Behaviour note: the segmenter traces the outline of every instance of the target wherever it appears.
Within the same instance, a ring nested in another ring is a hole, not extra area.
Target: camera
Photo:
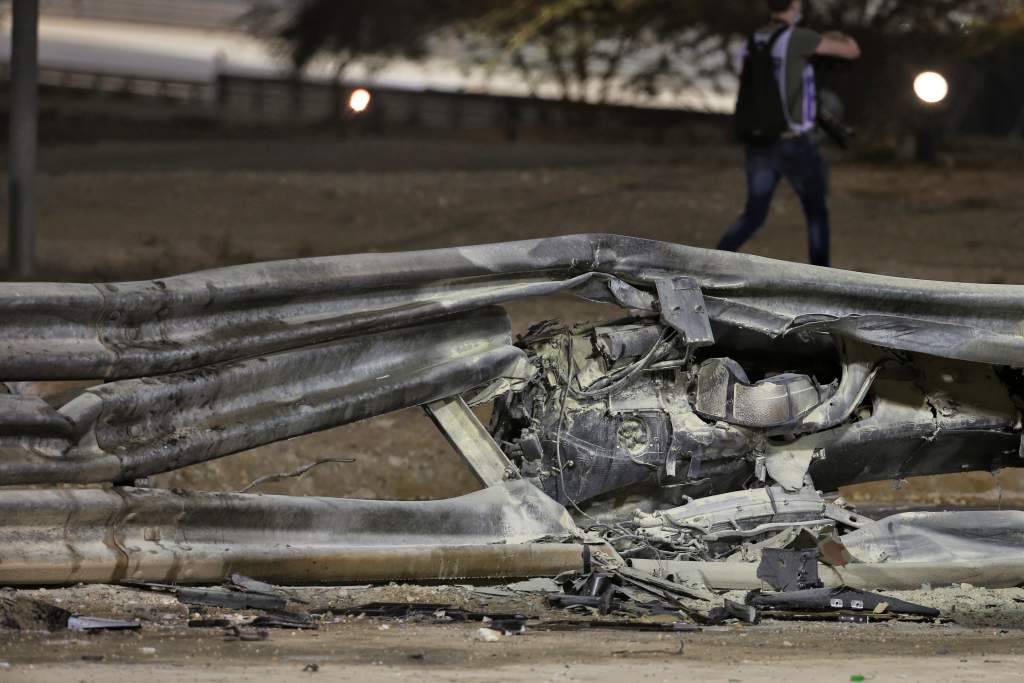
[[[817,121],[818,127],[842,149],[848,149],[856,135],[855,129],[848,125],[844,119],[844,106],[838,95],[833,91],[826,89],[819,91],[818,102],[818,112]]]

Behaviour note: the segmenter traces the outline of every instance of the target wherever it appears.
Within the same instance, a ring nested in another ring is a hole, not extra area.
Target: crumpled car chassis
[[[524,576],[581,568],[595,551],[622,563],[673,563],[715,586],[714,567],[740,563],[802,531],[873,540],[849,544],[856,563],[892,562],[875,551],[894,539],[869,533],[875,523],[826,494],[851,483],[1020,465],[1024,287],[926,282],[851,273],[610,235],[578,236],[422,252],[305,259],[226,268],[147,282],[100,284],[0,284],[0,485],[46,488],[0,490],[0,584],[137,579],[204,583],[236,570],[274,580],[312,581]],[[484,491],[451,501],[398,503],[158,491],[133,486],[151,475],[412,406],[423,406],[480,479]],[[571,329],[541,320],[514,343],[502,303],[560,292],[620,306],[620,319]],[[1014,570],[1003,563],[992,570],[987,583],[1016,586]],[[469,407],[494,404],[486,429]],[[995,557],[1013,545],[1010,532],[989,549]],[[1015,529],[1008,512],[985,523]],[[41,392],[39,383],[60,381],[62,392]],[[913,523],[920,540],[941,532]],[[910,565],[921,558],[910,551],[897,559]],[[114,485],[104,489],[63,487],[86,484]]]

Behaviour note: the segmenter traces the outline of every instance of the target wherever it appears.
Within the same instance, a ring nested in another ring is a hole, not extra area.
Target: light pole
[[[37,146],[37,115],[38,23],[39,9],[38,0],[12,0],[10,73],[11,83],[8,202],[9,208],[9,233],[8,254],[11,274],[17,277],[31,277],[35,267],[35,209],[33,196]]]

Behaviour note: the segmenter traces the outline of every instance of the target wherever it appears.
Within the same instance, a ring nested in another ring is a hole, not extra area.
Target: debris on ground
[[[506,619],[494,620],[486,618],[482,621],[483,625],[477,630],[477,637],[486,642],[495,642],[506,636],[512,636],[525,634],[527,630],[527,618],[515,619]]]
[[[776,593],[764,593],[756,592],[750,595],[747,603],[776,618],[786,614],[795,616],[852,615],[866,614],[878,619],[902,616],[936,618],[940,617],[940,610],[891,597],[856,589],[842,588],[820,588]]]
[[[225,586],[230,590],[269,597],[284,598],[289,601],[308,605],[308,602],[296,596],[294,592],[283,587],[256,580],[238,573],[233,573],[225,580]]]
[[[503,637],[503,633],[494,629],[482,627],[477,630],[477,635],[478,639],[484,642],[497,642]]]
[[[315,630],[319,628],[318,624],[305,615],[296,613],[284,612],[262,615],[257,617],[247,625],[258,628],[294,629],[305,630]]]
[[[141,623],[137,621],[129,621],[121,619],[116,619],[80,616],[73,616],[68,619],[67,628],[74,631],[122,630],[137,630],[141,628]]]
[[[537,630],[560,631],[593,630],[619,630],[666,633],[697,632],[702,631],[701,627],[695,624],[679,621],[671,621],[613,620],[554,620],[543,622],[536,626]]]
[[[463,622],[486,622],[522,620],[532,618],[519,614],[496,613],[490,612],[477,612],[455,607],[449,604],[435,603],[412,603],[376,602],[359,606],[346,608],[333,607],[313,610],[312,615],[330,614],[336,616],[360,616],[393,619],[404,619],[417,618],[432,621],[436,623]]]
[[[155,583],[124,581],[121,585],[147,590],[172,594],[184,605],[221,607],[231,609],[252,609],[274,611],[284,611],[288,602],[288,598],[256,592],[241,592],[218,588],[197,588]]]
[[[224,641],[235,641],[250,642],[263,641],[268,639],[269,635],[268,631],[264,629],[257,629],[241,628],[237,626],[230,626],[224,633]]]
[[[815,549],[811,550],[793,550],[781,548],[763,548],[761,552],[761,561],[757,569],[757,577],[779,592],[795,591],[823,587],[818,572],[819,551]]]
[[[716,607],[709,611],[706,618],[709,625],[718,625],[733,619],[749,624],[755,625],[761,622],[761,614],[757,608],[751,605],[736,602],[726,598],[721,607]]]

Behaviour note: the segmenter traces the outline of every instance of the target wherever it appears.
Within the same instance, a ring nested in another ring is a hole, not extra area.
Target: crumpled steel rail
[[[370,501],[325,498],[182,492],[131,488],[0,491],[0,585],[31,585],[134,580],[181,584],[216,583],[235,571],[261,580],[291,584],[353,581],[451,579],[546,576],[584,567],[585,547],[571,543],[535,542],[546,538],[569,539],[575,528],[566,510],[528,483],[516,480],[450,500],[418,502]]]
[[[63,404],[54,406],[37,397],[0,394],[0,484],[123,482],[179,468],[292,437],[456,395],[513,372],[524,354],[509,343],[509,322],[504,310],[492,307],[450,318],[430,321],[391,332],[379,332],[250,359],[215,364],[208,367],[153,377],[122,380],[90,388]]]
[[[0,379],[13,380],[138,377],[171,372],[323,342],[349,335],[395,328],[438,316],[520,298],[573,290],[585,296],[641,309],[654,307],[657,280],[685,275],[698,281],[713,320],[752,328],[775,336],[798,330],[829,331],[886,347],[958,359],[1016,366],[1024,366],[1024,286],[965,284],[912,280],[834,270],[615,235],[591,234],[418,252],[351,255],[264,263],[212,270],[158,280],[112,284],[0,283]]]
[[[408,253],[351,255],[246,265],[145,282],[96,284],[0,283],[0,383],[68,379],[117,380],[67,399],[45,401],[12,393],[0,393],[0,484],[120,482],[185,466],[275,441],[459,394],[515,374],[523,356],[511,343],[506,315],[493,305],[519,298],[565,292],[635,310],[659,313],[659,283],[684,276],[699,284],[710,320],[775,337],[799,331],[828,332],[882,347],[1000,365],[1024,367],[1024,287],[928,282],[846,272],[620,236],[595,234]]]

